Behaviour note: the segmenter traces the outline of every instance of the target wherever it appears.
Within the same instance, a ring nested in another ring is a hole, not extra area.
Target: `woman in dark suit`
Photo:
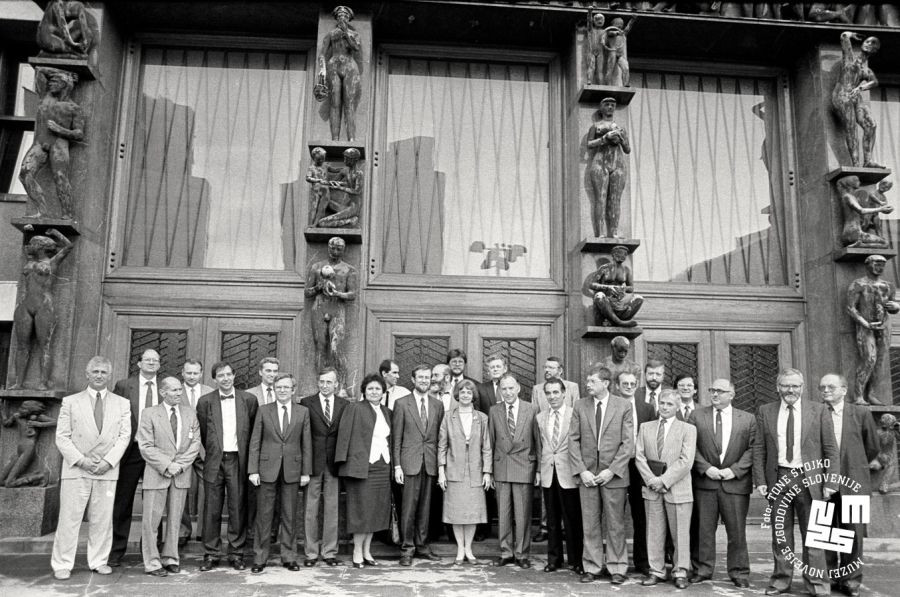
[[[376,374],[369,374],[363,380],[361,386],[363,400],[347,407],[341,419],[336,446],[335,463],[339,465],[338,474],[343,477],[347,496],[347,531],[353,534],[354,547],[353,564],[355,568],[378,565],[371,555],[370,549],[373,533],[390,527],[390,411],[380,403],[387,388],[383,378]]]
[[[478,563],[472,551],[472,543],[477,524],[487,521],[485,492],[492,486],[492,449],[488,428],[488,416],[474,408],[477,397],[477,389],[473,382],[466,379],[457,384],[454,391],[457,406],[446,413],[440,429],[438,448],[438,484],[444,490],[443,523],[452,524],[457,544],[456,564],[462,564],[464,557],[474,564]]]

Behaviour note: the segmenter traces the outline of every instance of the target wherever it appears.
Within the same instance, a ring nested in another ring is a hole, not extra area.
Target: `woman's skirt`
[[[381,458],[375,463],[369,463],[368,479],[344,478],[346,494],[347,512],[346,522],[348,533],[370,533],[380,531],[390,527],[390,506],[391,500],[390,477],[390,466]]]
[[[485,492],[481,484],[473,488],[467,466],[464,481],[447,481],[447,488],[444,493],[443,508],[443,522],[447,524],[458,524],[463,525],[483,523],[487,522],[487,513]]]

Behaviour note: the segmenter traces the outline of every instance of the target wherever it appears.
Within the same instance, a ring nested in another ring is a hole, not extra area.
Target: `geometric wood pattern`
[[[244,389],[256,386],[260,383],[258,372],[260,359],[267,357],[275,357],[278,352],[278,333],[263,333],[223,332],[220,354],[222,360],[227,362],[232,366],[235,376],[234,386]]]
[[[755,414],[759,406],[779,399],[774,380],[779,370],[779,362],[778,345],[740,344],[729,344],[730,378],[735,387],[734,407]]]
[[[889,351],[890,373],[892,395],[897,396],[900,391],[900,348],[891,347]]]
[[[186,349],[188,330],[151,330],[131,329],[131,335],[129,365],[129,376],[137,375],[139,371],[138,362],[145,350],[152,349],[158,352],[160,356],[160,367],[157,373],[159,379],[170,376],[178,376],[187,357]]]
[[[450,336],[394,336],[393,359],[398,365],[400,373],[398,384],[409,389],[413,387],[411,376],[413,368],[420,364],[424,364],[432,367],[437,364],[446,362],[446,356],[450,346]]]
[[[532,339],[483,338],[482,345],[482,352],[485,360],[496,354],[506,357],[509,363],[509,371],[517,380],[521,388],[519,396],[523,400],[530,401],[533,387],[536,382],[537,361],[536,356],[536,341]],[[486,361],[483,365],[482,379],[490,380]]]
[[[659,360],[665,364],[665,373],[663,385],[667,387],[674,387],[674,378],[680,374],[697,375],[698,369],[698,345],[694,343],[682,343],[648,342],[647,347],[648,359]],[[699,380],[695,379],[695,384],[699,384]]]

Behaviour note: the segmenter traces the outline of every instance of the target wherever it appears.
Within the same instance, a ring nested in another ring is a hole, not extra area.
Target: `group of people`
[[[750,586],[746,528],[751,492],[757,491],[779,515],[779,525],[772,525],[774,569],[765,594],[786,593],[802,559],[804,585],[811,595],[827,594],[836,587],[848,595],[859,595],[863,525],[842,518],[841,499],[871,492],[869,468],[877,468],[878,436],[868,410],[846,403],[847,381],[841,374],[825,374],[818,386],[821,402],[804,397],[804,375],[793,368],[780,372],[775,383],[780,400],[759,406],[756,415],[732,407],[736,389],[728,379],[716,379],[708,390],[708,406],[700,406],[693,375],[676,375],[673,388],[664,388],[665,364],[651,359],[642,370],[595,365],[586,374],[583,398],[578,384],[564,379],[561,359],[549,356],[544,365],[544,381],[525,394],[501,354],[487,358],[488,380],[482,383],[465,376],[467,357],[460,349],[449,352],[446,364],[415,366],[410,373],[412,391],[400,385],[399,364],[388,359],[362,380],[358,402],[337,396],[338,374],[328,367],[318,372],[318,392],[297,400],[295,376],[280,371],[278,359],[264,358],[259,367],[261,384],[245,392],[234,388],[234,369],[223,361],[211,367],[216,389],[201,385],[202,365],[193,359],[184,364],[181,378],[156,379],[160,355],[149,349],[140,357],[138,374],[107,389],[112,365],[105,357],[93,357],[87,367],[88,389],[63,399],[56,440],[63,457],[60,516],[51,562],[56,579],[69,579],[83,512],[90,503],[88,565],[96,573],[109,574],[125,554],[136,486],[143,477],[142,555],[146,574],[160,577],[180,571],[179,547],[192,536],[191,512],[197,514],[205,553],[200,571],[214,569],[226,552],[231,566],[242,571],[248,534],[252,534],[252,573],[262,573],[268,562],[275,519],[282,566],[298,571],[298,494],[305,490],[303,566],[338,565],[339,488],[346,489],[345,530],[353,535],[353,567],[379,566],[371,552],[373,534],[391,529],[400,539],[400,566],[410,566],[415,558],[440,562],[429,545],[430,519],[435,511],[457,540],[457,555],[449,565],[478,564],[472,541],[488,532],[493,515],[498,519],[499,552],[492,565],[530,568],[532,505],[536,486],[542,498],[541,517],[548,543],[546,573],[569,567],[587,584],[608,576],[612,585],[624,584],[629,568],[644,575],[642,585],[652,586],[672,578],[679,590],[712,578],[716,562],[716,530],[721,517],[727,533],[727,575],[738,589]],[[836,503],[834,526],[854,531],[853,546],[848,554],[805,546],[794,557],[794,523],[805,537],[815,500]],[[224,548],[220,530],[226,494],[229,514]],[[633,542],[630,559],[625,537],[629,503]],[[168,520],[161,550],[156,543],[164,510]]]

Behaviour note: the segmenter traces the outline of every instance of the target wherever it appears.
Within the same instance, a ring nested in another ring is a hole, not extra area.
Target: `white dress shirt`
[[[799,468],[802,466],[801,447],[801,404],[802,400],[798,399],[793,405],[794,411],[794,430],[793,453],[793,458],[790,462],[786,458],[786,452],[787,448],[786,439],[786,435],[788,414],[786,402],[782,401],[779,409],[777,423],[778,461],[778,466],[790,468]]]
[[[199,383],[192,386],[185,384],[184,387],[184,394],[187,396],[189,404],[191,408],[196,409],[197,402],[200,396],[200,392]]]
[[[369,463],[372,464],[383,458],[386,463],[390,464],[390,452],[388,443],[388,439],[390,434],[390,428],[383,413],[378,405],[370,405],[376,413],[376,420],[373,432],[370,448]]]
[[[385,396],[382,400],[382,405],[388,406],[388,409],[392,411],[397,400],[407,395],[411,394],[410,390],[400,385],[394,385],[387,390]]]
[[[842,435],[844,400],[842,400],[836,404],[832,404],[833,411],[829,411],[833,423],[838,452],[840,450]]]
[[[222,432],[223,452],[238,452],[236,412],[236,394],[232,388],[231,394],[227,395],[220,394],[221,407],[223,428]],[[224,396],[231,396],[225,400]]]

